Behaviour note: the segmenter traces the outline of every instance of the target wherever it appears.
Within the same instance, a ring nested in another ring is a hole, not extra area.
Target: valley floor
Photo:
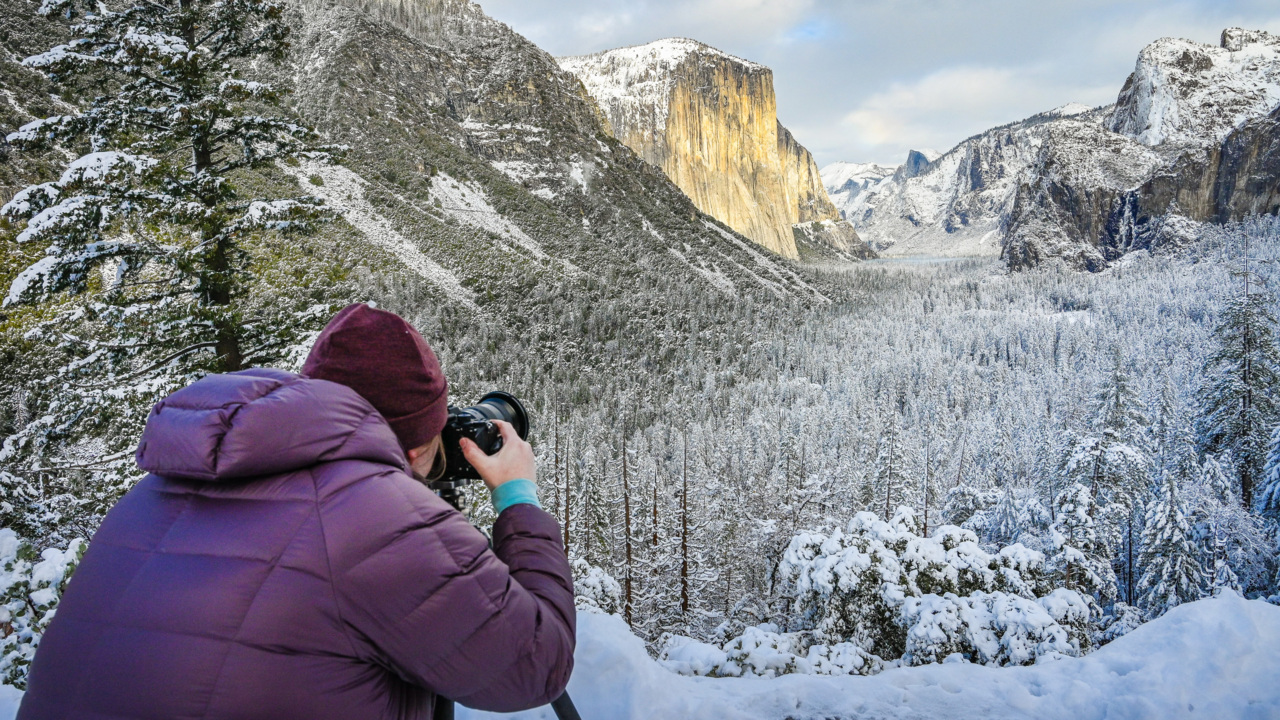
[[[569,692],[584,719],[694,718],[712,720],[853,719],[918,720],[946,718],[1108,720],[1199,718],[1257,720],[1280,718],[1280,607],[1230,594],[1181,606],[1086,657],[1055,660],[1028,667],[992,668],[961,662],[890,670],[872,677],[786,675],[780,678],[697,678],[674,675],[648,656],[641,642],[617,616],[579,613],[577,662]],[[555,715],[549,707],[512,716],[459,710],[459,719],[504,718],[552,720]]]

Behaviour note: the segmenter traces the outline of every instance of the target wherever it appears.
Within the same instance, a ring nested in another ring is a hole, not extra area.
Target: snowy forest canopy
[[[741,647],[739,633],[761,623],[805,633],[799,644],[857,638],[859,631],[822,637],[841,592],[796,582],[816,571],[838,586],[840,554],[822,543],[887,533],[880,556],[858,540],[863,563],[888,565],[873,586],[905,586],[905,596],[1008,590],[996,581],[956,586],[956,573],[975,564],[943,550],[946,582],[917,588],[903,532],[942,538],[965,532],[989,554],[982,566],[1000,573],[1000,552],[1019,546],[1033,557],[1020,568],[1028,584],[1050,584],[1012,592],[1034,600],[1055,587],[1079,591],[1092,627],[1082,649],[1113,639],[1138,622],[1227,586],[1263,598],[1276,593],[1275,466],[1273,380],[1261,380],[1276,367],[1270,296],[1278,224],[1269,219],[1223,229],[1205,226],[1201,244],[1178,254],[1135,254],[1104,273],[1085,274],[1054,267],[1011,273],[992,262],[972,260],[892,261],[825,270],[863,300],[809,314],[803,321],[758,342],[777,373],[734,381],[706,363],[651,421],[622,433],[612,410],[566,421],[543,433],[542,454],[558,469],[550,480],[560,504],[569,477],[570,551],[618,578],[622,606],[630,589],[632,623],[653,641],[672,631]],[[1240,393],[1251,386],[1261,449],[1248,447],[1239,428]],[[844,624],[874,621],[874,601],[844,598]],[[912,629],[902,598],[887,601],[881,622]],[[852,522],[863,511],[894,522],[872,533],[873,517]],[[1246,507],[1241,480],[1249,472],[1257,485]]]

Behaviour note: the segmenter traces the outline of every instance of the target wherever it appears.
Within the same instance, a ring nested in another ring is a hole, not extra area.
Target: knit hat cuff
[[[399,440],[404,451],[421,447],[441,433],[447,421],[447,393],[442,393],[438,399],[415,413],[394,418],[385,418]]]

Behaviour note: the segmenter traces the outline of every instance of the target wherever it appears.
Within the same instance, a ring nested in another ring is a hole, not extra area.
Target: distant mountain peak
[[[1076,102],[1071,102],[1048,111],[1044,114],[1065,117],[1070,117],[1080,115],[1091,111],[1095,108],[1085,104]]]
[[[1111,130],[1133,137],[1147,146],[1170,144],[1180,146],[1199,145],[1206,141],[1219,141],[1249,118],[1265,114],[1280,103],[1280,38],[1267,32],[1231,28],[1224,31],[1219,47],[1176,38],[1162,38],[1142,49],[1135,67],[1120,94],[1111,124]]]
[[[733,55],[696,40],[682,37],[672,37],[657,40],[644,44],[622,47],[579,56],[567,56],[556,59],[563,65],[585,64],[588,59],[608,59],[612,62],[641,64],[653,68],[673,69],[691,55],[711,56],[728,60],[751,70],[770,71],[767,67]]]

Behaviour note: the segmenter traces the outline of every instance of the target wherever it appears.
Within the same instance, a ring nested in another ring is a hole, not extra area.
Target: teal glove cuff
[[[505,509],[518,504],[531,504],[537,507],[541,508],[537,495],[537,486],[533,481],[526,479],[516,479],[504,483],[491,491],[491,501],[496,513],[501,514]]]

